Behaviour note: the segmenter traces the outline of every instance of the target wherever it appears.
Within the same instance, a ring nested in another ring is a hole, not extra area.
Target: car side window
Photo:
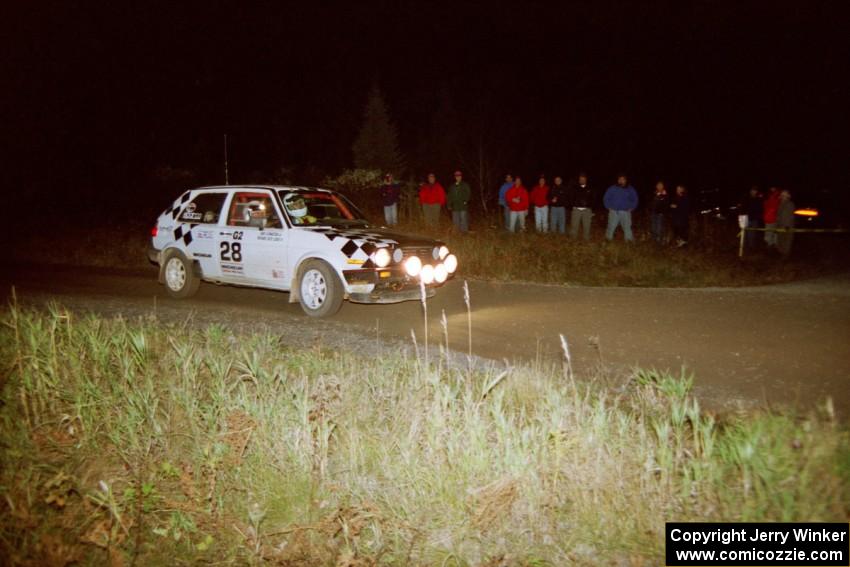
[[[228,216],[228,226],[270,228],[276,229],[282,227],[281,221],[275,210],[271,195],[266,193],[244,192],[236,192],[232,199]]]
[[[226,193],[201,193],[186,205],[178,219],[181,222],[205,224],[217,224],[226,198]]]

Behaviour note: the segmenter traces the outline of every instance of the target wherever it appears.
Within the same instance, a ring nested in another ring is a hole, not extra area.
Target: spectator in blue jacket
[[[604,194],[603,201],[604,206],[609,212],[606,239],[611,241],[618,226],[622,226],[624,237],[627,242],[632,242],[634,239],[631,227],[631,213],[638,205],[638,196],[636,190],[628,182],[626,175],[620,174],[617,179],[617,183],[609,187]]]
[[[504,227],[509,230],[510,228],[510,223],[509,219],[510,215],[510,209],[505,198],[506,193],[514,186],[514,178],[509,172],[505,177],[505,182],[500,186],[498,200],[498,204],[503,208],[504,214]]]

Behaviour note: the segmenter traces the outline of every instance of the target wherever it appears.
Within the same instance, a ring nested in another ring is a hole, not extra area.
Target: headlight
[[[380,268],[388,266],[391,261],[391,257],[390,253],[387,248],[379,248],[374,252],[373,256],[373,260],[376,265]]]
[[[393,262],[397,263],[401,262],[403,258],[403,250],[400,248],[395,248],[392,255]]]
[[[430,284],[434,282],[435,271],[432,265],[429,264],[422,267],[421,274],[421,278],[422,282],[426,284]]]
[[[441,263],[436,266],[434,270],[434,278],[438,283],[442,283],[446,281],[448,277],[448,273],[447,269],[445,265]]]
[[[415,277],[419,274],[422,269],[422,263],[420,259],[416,256],[411,256],[405,261],[404,265],[406,273],[411,277]]]
[[[438,255],[440,260],[444,260],[449,254],[449,250],[446,246],[442,246],[439,248]]]
[[[457,257],[453,254],[451,254],[446,257],[444,263],[448,273],[451,274],[455,272],[457,268],[458,264]]]

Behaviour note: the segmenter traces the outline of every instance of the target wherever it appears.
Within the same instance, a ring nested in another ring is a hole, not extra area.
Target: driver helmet
[[[289,193],[284,200],[284,205],[291,216],[295,218],[304,218],[307,214],[307,207],[302,196],[294,193]]]

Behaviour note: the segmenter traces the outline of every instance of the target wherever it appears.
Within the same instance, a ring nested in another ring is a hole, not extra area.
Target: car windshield
[[[294,225],[299,226],[351,226],[364,227],[369,225],[361,211],[345,197],[340,194],[306,190],[280,190],[278,192],[285,211]]]

